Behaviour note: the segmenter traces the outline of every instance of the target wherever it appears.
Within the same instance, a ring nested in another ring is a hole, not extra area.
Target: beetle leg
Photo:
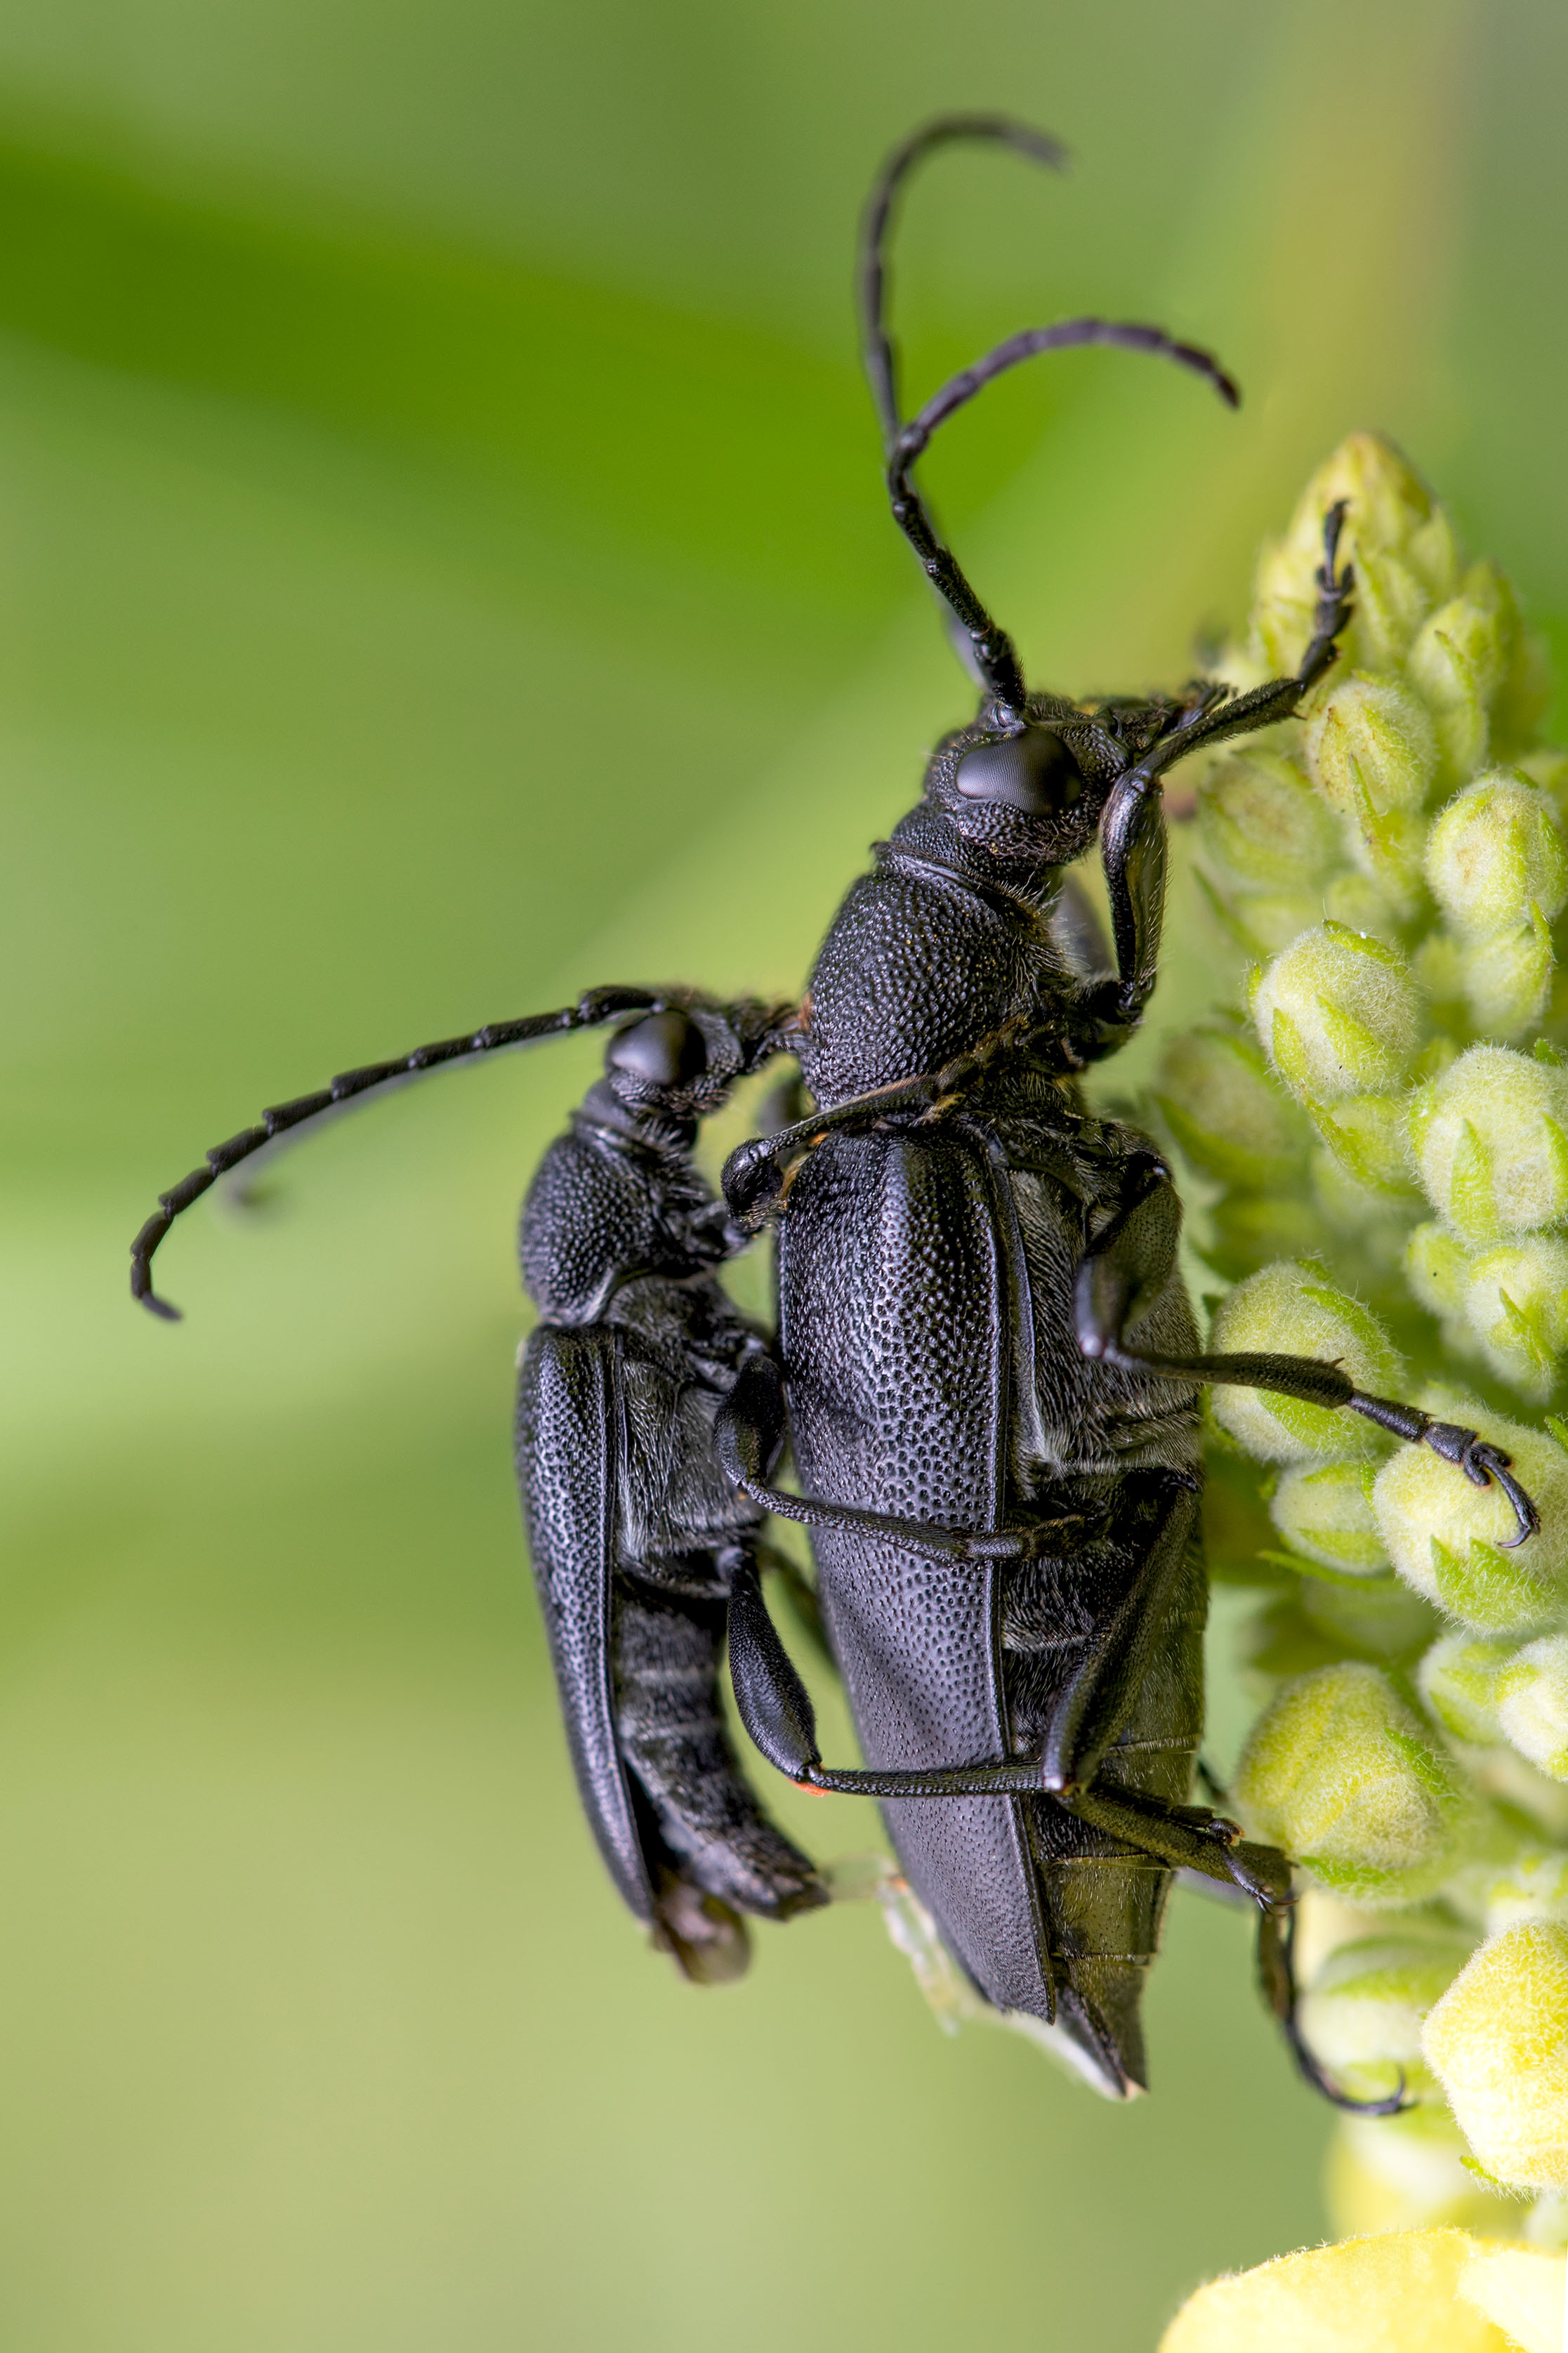
[[[1477,1485],[1497,1484],[1510,1503],[1518,1531],[1509,1546],[1522,1545],[1540,1529],[1539,1510],[1511,1472],[1510,1457],[1474,1430],[1437,1420],[1421,1409],[1360,1391],[1338,1364],[1275,1352],[1169,1356],[1141,1348],[1129,1337],[1159,1296],[1173,1266],[1181,1210],[1173,1188],[1156,1166],[1148,1185],[1112,1224],[1079,1268],[1073,1311],[1078,1345],[1085,1356],[1127,1371],[1170,1378],[1260,1389],[1329,1409],[1350,1409],[1407,1442],[1423,1444],[1460,1469]]]
[[[1052,1793],[1056,1802],[1077,1818],[1175,1869],[1194,1869],[1208,1878],[1228,1882],[1266,1909],[1289,1901],[1289,1865],[1276,1849],[1244,1840],[1237,1826],[1205,1808],[1173,1806],[1151,1796],[1102,1784]]]
[[[1415,2104],[1407,2097],[1405,2078],[1401,2069],[1396,2091],[1380,2099],[1359,2101],[1341,2090],[1327,2074],[1302,2036],[1298,2019],[1298,1988],[1294,1970],[1295,1912],[1292,1905],[1262,1907],[1258,1922],[1258,1978],[1265,2000],[1279,2025],[1302,2078],[1322,2096],[1345,2113],[1376,2116],[1400,2113]]]
[[[1040,1763],[1034,1757],[1007,1758],[945,1768],[832,1769],[822,1765],[812,1702],[766,1609],[755,1565],[746,1558],[737,1565],[731,1588],[728,1623],[731,1672],[739,1713],[745,1729],[767,1761],[799,1786],[830,1793],[867,1795],[883,1799],[914,1799],[974,1795],[1023,1796],[1040,1792]]]
[[[816,1498],[797,1496],[771,1484],[769,1476],[783,1451],[785,1423],[782,1377],[776,1361],[759,1345],[745,1359],[715,1423],[715,1447],[721,1468],[736,1485],[776,1516],[803,1525],[876,1536],[922,1556],[976,1562],[1021,1559],[1043,1549],[1060,1549],[1095,1524],[1081,1513],[1016,1530],[967,1530],[945,1528]]]
[[[1304,2079],[1334,2105],[1349,2113],[1380,2116],[1398,2113],[1408,2105],[1403,2075],[1395,2093],[1379,2100],[1359,2101],[1340,2090],[1325,2073],[1300,2031],[1293,1957],[1295,1924],[1289,1862],[1279,1849],[1242,1840],[1235,1826],[1202,1809],[1162,1808],[1155,1799],[1100,1788],[1058,1798],[1075,1816],[1177,1868],[1196,1871],[1212,1879],[1227,1881],[1258,1905],[1258,1969],[1260,1987]]]

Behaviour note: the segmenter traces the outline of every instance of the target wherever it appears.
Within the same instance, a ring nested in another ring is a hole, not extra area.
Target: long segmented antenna
[[[889,279],[886,252],[896,205],[911,170],[930,154],[949,143],[972,141],[1003,144],[1045,167],[1059,171],[1068,169],[1068,153],[1047,132],[1003,114],[976,112],[940,115],[915,131],[889,156],[873,185],[863,216],[858,279],[863,357],[878,413],[885,448],[889,450],[901,425],[897,389],[898,353],[886,322]]]
[[[153,1314],[171,1322],[180,1320],[182,1312],[153,1292],[150,1261],[175,1219],[225,1175],[284,1134],[353,1101],[439,1068],[612,1021],[629,1014],[658,1012],[694,1002],[698,992],[606,987],[587,992],[574,1005],[418,1047],[406,1056],[340,1073],[327,1088],[264,1111],[260,1124],[243,1131],[206,1152],[204,1163],[160,1198],[160,1210],[146,1221],[132,1246],[131,1293]]]
[[[912,482],[910,470],[939,427],[988,384],[1016,365],[1043,353],[1091,345],[1106,345],[1163,357],[1201,375],[1231,407],[1239,406],[1240,394],[1235,381],[1211,354],[1198,347],[1177,341],[1152,325],[1086,317],[1019,332],[950,380],[896,433],[889,456],[887,479],[893,516],[914,547],[925,571],[969,638],[978,670],[990,694],[1019,714],[1026,693],[1016,647],[985,608],[938,531]]]

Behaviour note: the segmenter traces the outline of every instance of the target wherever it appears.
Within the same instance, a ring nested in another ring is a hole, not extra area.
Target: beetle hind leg
[[[1394,2091],[1385,2097],[1365,2100],[1353,2098],[1333,2083],[1311,2051],[1301,2031],[1298,2017],[1298,1989],[1294,1968],[1295,1912],[1289,1904],[1262,1906],[1258,1920],[1258,1976],[1262,1993],[1284,2036],[1300,2073],[1311,2088],[1342,2112],[1368,2116],[1397,2115],[1412,2105],[1402,2069]]]

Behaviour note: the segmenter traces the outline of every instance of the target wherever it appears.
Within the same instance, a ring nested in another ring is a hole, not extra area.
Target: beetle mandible
[[[1309,2079],[1344,2105],[1296,2031],[1289,1860],[1189,1797],[1203,1716],[1200,1385],[1235,1383],[1358,1414],[1508,1493],[1523,1544],[1539,1519],[1498,1449],[1413,1407],[1360,1393],[1338,1366],[1298,1356],[1205,1355],[1176,1262],[1182,1209],[1153,1142],[1087,1106],[1078,1079],[1135,1032],[1156,981],[1166,866],[1162,778],[1182,757],[1290,716],[1334,663],[1354,584],[1337,554],[1344,509],[1326,515],[1313,633],[1298,671],[1241,694],[1200,680],[1178,695],[1080,702],[1027,691],[1016,652],[944,542],[912,476],[935,431],[991,381],[1035,354],[1098,343],[1170,358],[1237,403],[1237,388],[1211,355],[1147,325],[1080,317],[1014,334],[903,417],[886,304],[888,234],[910,170],[953,141],[995,142],[1055,168],[1064,156],[1047,135],[1000,115],[944,115],[917,131],[883,166],[865,216],[860,285],[866,362],[882,429],[891,511],[936,591],[981,698],[975,717],[936,746],[920,798],[848,892],[798,1006],[722,1005],[690,989],[600,988],[559,1011],[500,1024],[346,1073],[219,1145],[162,1203],[132,1245],[132,1294],[162,1315],[150,1262],[174,1219],[226,1172],[326,1113],[429,1071],[581,1029],[615,1024],[605,1072],[539,1169],[523,1208],[523,1278],[542,1314],[521,1359],[517,1452],[525,1515],[580,1791],[621,1895],[689,1975],[710,1981],[744,1965],[744,1913],[784,1917],[827,1900],[824,1880],[758,1807],[722,1728],[718,1680],[725,1639],[740,1718],[763,1757],[800,1787],[877,1796],[906,1876],[984,2000],[1050,2029],[1100,2088],[1123,2097],[1145,2083],[1140,1998],[1173,1873],[1192,1872],[1257,1905],[1263,1987]],[[853,1709],[864,1765],[825,1766],[807,1695],[763,1599],[766,1514],[806,1523],[817,1567],[816,1599]],[[717,1199],[695,1169],[696,1134],[740,1078],[793,1053],[813,1108],[731,1154]],[[768,1219],[778,1227],[777,1338],[739,1315],[717,1271]],[[1112,919],[1107,948],[1068,870],[1097,842]],[[787,1442],[805,1493],[774,1483]]]

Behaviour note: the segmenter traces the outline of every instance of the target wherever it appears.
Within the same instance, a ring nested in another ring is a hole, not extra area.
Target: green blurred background
[[[1129,687],[1184,674],[1194,632],[1243,608],[1253,543],[1345,428],[1373,423],[1399,436],[1547,621],[1568,611],[1562,461],[1568,18],[1547,0],[11,0],[0,12],[0,775],[4,775],[6,1536],[0,1608],[0,2343],[31,2353],[489,2353],[506,2348],[1146,2348],[1186,2284],[1318,2234],[1322,2112],[1294,2083],[1250,1996],[1246,1922],[1180,1897],[1151,1999],[1155,2095],[1116,2112],[1002,2034],[942,2039],[865,1906],[762,1934],[751,1978],[721,1993],[684,1988],[619,1914],[575,1810],[516,1526],[508,1451],[514,1198],[597,1055],[575,1045],[432,1083],[335,1127],[281,1172],[269,1215],[188,1219],[161,1261],[189,1322],[160,1328],[125,1298],[129,1235],[203,1146],[336,1069],[616,978],[790,987],[868,839],[895,818],[966,694],[882,505],[847,292],[857,206],[882,148],[935,107],[1007,104],[1064,132],[1079,161],[1061,185],[993,156],[954,156],[911,202],[899,295],[918,386],[1022,322],[1084,307],[1152,317],[1221,349],[1249,395],[1239,419],[1170,372],[1087,354],[1003,385],[931,460],[932,486],[1043,684]],[[868,1819],[792,1799],[784,1810],[821,1852],[866,1845]],[[1202,1003],[1203,974],[1178,920],[1163,1019]]]

